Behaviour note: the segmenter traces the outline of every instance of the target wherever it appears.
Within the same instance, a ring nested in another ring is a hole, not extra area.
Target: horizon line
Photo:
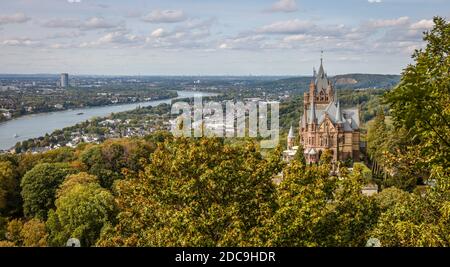
[[[16,75],[25,76],[45,76],[43,75],[51,76],[55,75],[56,76],[66,73],[70,76],[80,77],[83,76],[93,76],[116,77],[314,77],[310,73],[309,75],[299,74],[72,74],[69,72],[63,72],[59,73],[0,73],[0,76]],[[356,72],[352,73],[345,73],[329,75],[327,76],[331,77],[347,75],[394,75],[401,76],[401,73],[396,74],[394,73],[371,73]]]

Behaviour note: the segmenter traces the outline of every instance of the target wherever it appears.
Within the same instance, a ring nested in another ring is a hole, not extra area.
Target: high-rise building
[[[66,88],[69,87],[69,77],[68,73],[62,73],[61,76],[61,82],[60,80],[61,86],[62,88]]]

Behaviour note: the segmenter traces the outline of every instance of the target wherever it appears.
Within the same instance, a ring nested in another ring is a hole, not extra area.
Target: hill
[[[343,75],[339,75],[332,77],[330,77],[332,81],[337,89],[348,89],[371,88],[389,88],[394,87],[398,83],[400,79],[399,75],[366,74],[365,74],[347,74]],[[281,91],[279,90],[292,91],[298,93],[302,93],[308,89],[312,78],[311,76],[304,77],[300,77],[281,79],[273,81],[263,82],[258,85],[266,90],[270,90]]]

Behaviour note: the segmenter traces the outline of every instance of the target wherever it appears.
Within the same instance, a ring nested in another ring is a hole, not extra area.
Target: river
[[[172,100],[177,98],[172,98],[170,99],[158,100],[138,103],[124,104],[96,107],[92,107],[68,110],[55,112],[35,114],[23,116],[15,119],[0,123],[0,150],[5,150],[14,146],[17,142],[39,137],[43,136],[47,133],[51,133],[56,130],[71,126],[94,117],[105,117],[112,113],[122,112],[134,109],[139,106],[143,107],[148,106],[156,106],[162,103],[171,103]],[[213,96],[218,94],[211,93],[187,91],[177,91],[179,98],[194,97],[194,95],[209,96]]]

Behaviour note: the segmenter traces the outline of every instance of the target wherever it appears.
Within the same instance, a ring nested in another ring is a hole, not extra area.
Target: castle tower
[[[304,94],[303,111],[303,115],[300,121],[299,133],[300,137],[300,142],[304,150],[303,152],[308,163],[313,163],[318,161],[325,150],[330,150],[335,161],[351,159],[354,161],[359,161],[360,139],[360,112],[358,108],[350,107],[342,108],[335,89],[324,68],[323,61],[321,57],[320,65],[311,82],[308,89]]]
[[[290,150],[293,148],[294,144],[295,137],[292,125],[291,126],[288,134],[287,141],[287,149]]]

